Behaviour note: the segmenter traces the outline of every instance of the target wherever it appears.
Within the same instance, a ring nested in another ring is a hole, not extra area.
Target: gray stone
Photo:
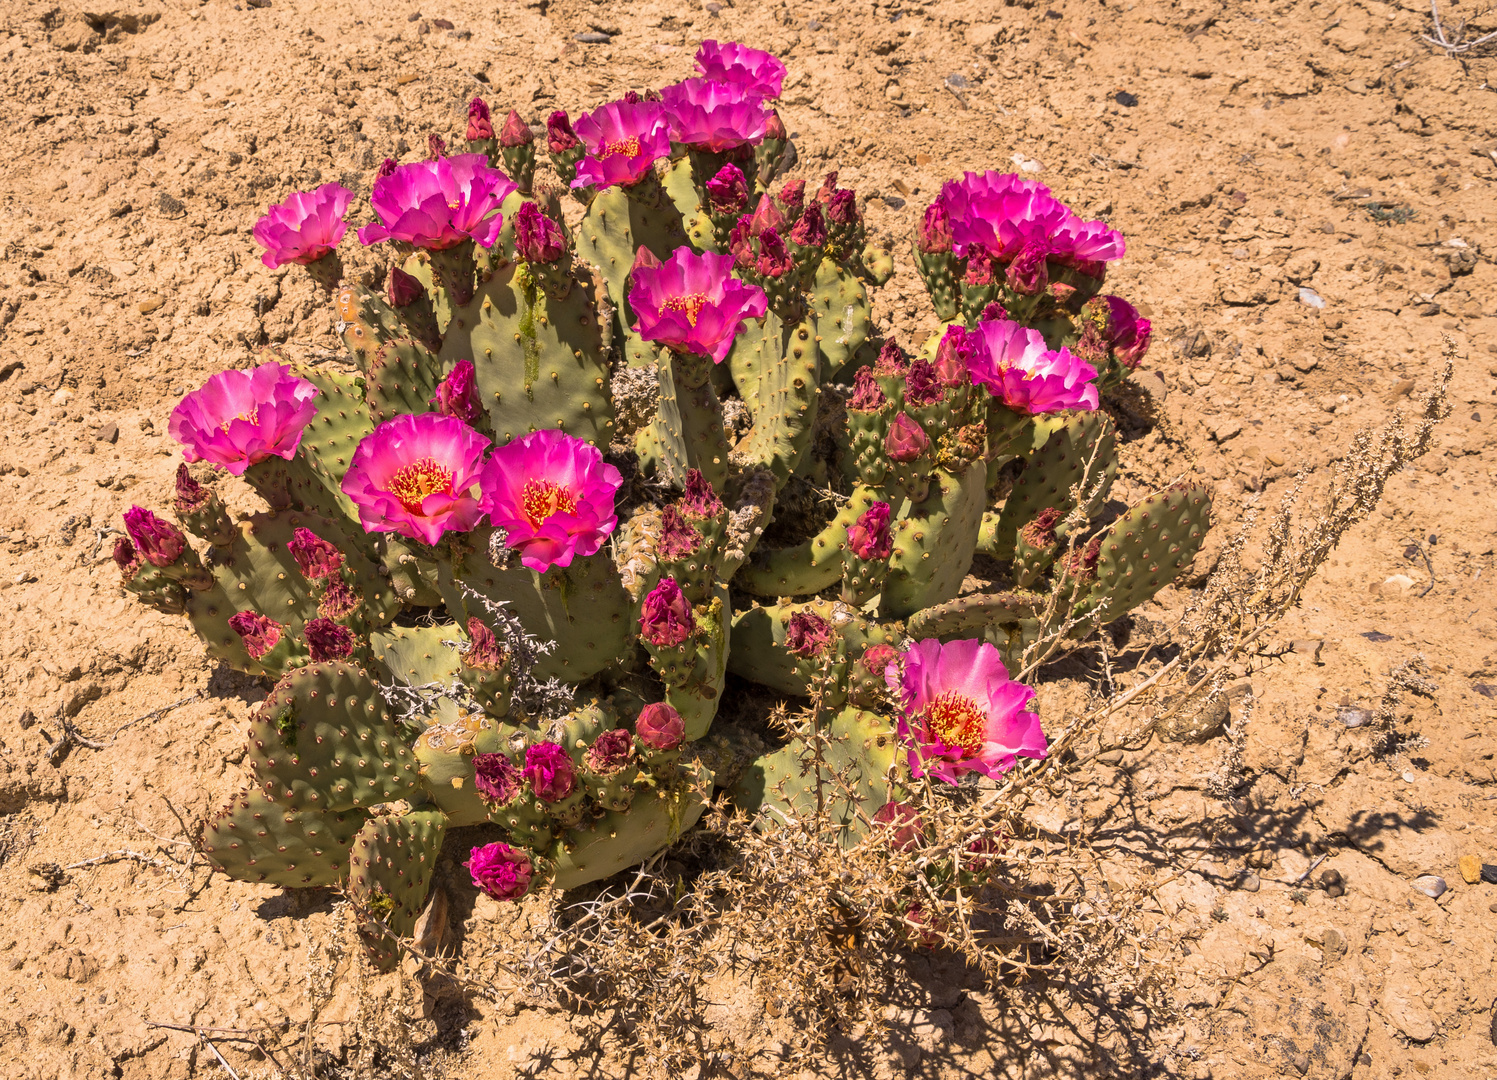
[[[1436,875],[1423,875],[1415,880],[1414,887],[1419,891],[1432,898],[1438,898],[1446,892],[1448,887],[1444,879]]]

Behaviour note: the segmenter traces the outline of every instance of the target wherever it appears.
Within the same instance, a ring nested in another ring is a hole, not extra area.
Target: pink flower
[[[542,742],[527,746],[522,776],[529,782],[536,797],[547,803],[555,803],[567,798],[573,793],[576,785],[575,768],[570,756],[562,746],[553,742]]]
[[[1024,709],[1036,693],[1030,688],[1010,680],[997,650],[992,645],[969,639],[944,643],[930,638],[914,643],[905,654],[902,674],[892,664],[885,677],[903,706],[897,730],[907,744],[909,765],[914,777],[929,775],[954,784],[967,771],[996,777],[1014,766],[1018,756],[1044,758],[1048,745],[1037,715]]]
[[[475,772],[475,788],[480,797],[489,803],[501,806],[506,805],[513,801],[521,790],[522,774],[506,754],[499,753],[475,754],[473,761]]]
[[[437,387],[437,394],[427,403],[438,405],[438,411],[441,415],[454,418],[468,424],[474,423],[483,415],[476,386],[476,372],[473,363],[467,359],[460,359]]]
[[[473,883],[491,897],[500,900],[519,900],[529,892],[534,878],[534,868],[530,859],[523,851],[501,842],[495,842],[472,849],[467,864]]]
[[[294,530],[292,540],[287,543],[287,549],[294,557],[302,574],[310,580],[319,580],[337,574],[344,561],[344,557],[337,547],[304,527],[298,527]]]
[[[595,554],[618,524],[613,501],[623,478],[617,469],[605,463],[599,450],[581,440],[554,429],[545,429],[515,439],[494,451],[482,472],[482,508],[494,526],[507,530],[507,545],[519,552],[523,565],[542,574],[553,566],[569,567],[575,557]]]
[[[223,467],[235,475],[242,475],[247,467],[275,455],[289,460],[295,455],[305,427],[317,411],[312,401],[319,392],[311,382],[293,376],[285,365],[269,361],[251,371],[231,370],[212,375],[202,388],[186,395],[173,411],[168,425],[171,436],[184,446],[183,456],[187,462],[206,460]]]
[[[575,127],[576,133],[587,147],[587,154],[578,164],[576,177],[571,184],[572,188],[595,187],[601,189],[616,185],[633,185],[649,174],[655,161],[668,156],[670,151],[670,131],[665,112],[657,102],[610,102],[578,118]]]
[[[719,43],[713,40],[703,40],[695,57],[697,67],[705,79],[735,84],[758,98],[779,98],[786,71],[785,66],[778,58],[767,52],[750,48],[735,42]]]
[[[434,413],[403,414],[378,426],[358,444],[341,488],[356,505],[365,532],[391,531],[427,544],[435,544],[447,531],[464,532],[476,526],[483,511],[472,489],[478,482],[488,441],[459,420]]]
[[[642,710],[635,724],[636,737],[647,748],[657,751],[668,751],[677,748],[684,740],[684,720],[674,707],[662,702],[648,704]]]
[[[159,518],[151,512],[138,506],[133,506],[123,514],[126,532],[138,554],[153,566],[160,568],[174,565],[187,547],[185,534],[175,526]]]
[[[319,617],[306,621],[303,630],[313,662],[321,662],[344,659],[352,655],[355,643],[353,631],[324,617]]]
[[[890,802],[883,805],[873,816],[873,823],[885,827],[890,846],[894,851],[905,852],[915,851],[920,845],[924,831],[923,821],[915,808],[904,802]]]
[[[526,201],[514,215],[515,246],[520,258],[529,263],[551,264],[560,260],[566,251],[566,239],[560,226],[541,211],[535,203]]]
[[[635,265],[628,299],[637,317],[636,331],[646,340],[658,342],[677,352],[708,356],[719,364],[726,358],[745,318],[763,318],[768,308],[764,290],[732,278],[733,257],[711,253],[698,254],[683,246],[657,267]]]
[[[260,660],[275,648],[283,636],[285,629],[282,625],[267,617],[251,611],[241,611],[229,617],[228,624],[240,637],[246,652],[256,661]]]
[[[681,645],[691,637],[695,629],[695,618],[691,604],[674,578],[664,577],[644,598],[640,623],[641,636],[658,647],[671,648]]]
[[[467,141],[477,141],[493,138],[494,134],[489,106],[482,98],[476,96],[470,101],[469,110],[469,117],[465,135]]]
[[[977,347],[970,365],[973,380],[984,385],[1011,410],[1032,415],[1070,409],[1094,410],[1098,407],[1097,370],[1065,349],[1049,351],[1039,332],[1007,320],[990,320],[979,324],[974,334]]]
[[[252,234],[256,242],[266,249],[261,261],[268,267],[275,268],[284,263],[308,264],[336,249],[347,228],[344,218],[354,194],[340,184],[331,182],[320,186],[310,193],[298,192],[291,194],[284,203],[272,205],[253,227]]]
[[[740,84],[693,77],[661,90],[661,104],[669,121],[672,140],[700,150],[719,152],[762,141],[771,112],[760,97],[747,90]]]
[[[847,529],[848,543],[854,554],[861,560],[883,560],[888,558],[892,551],[892,533],[890,528],[891,506],[885,502],[875,502]]]
[[[358,237],[365,246],[392,239],[433,251],[449,249],[469,239],[487,249],[498,237],[503,221],[499,207],[516,186],[503,172],[490,167],[485,154],[466,154],[397,166],[391,175],[376,180],[370,201],[379,220],[358,230]]]
[[[1110,350],[1119,363],[1131,371],[1138,367],[1148,349],[1151,339],[1151,325],[1149,320],[1142,317],[1132,305],[1120,297],[1106,295],[1089,300],[1080,313],[1084,325],[1083,344]]]
[[[607,776],[618,772],[628,765],[633,746],[633,737],[627,729],[613,729],[599,735],[583,756],[586,767],[598,775]]]
[[[1052,195],[1046,186],[1013,174],[967,172],[962,180],[945,183],[940,199],[950,217],[955,254],[965,256],[974,248],[985,248],[1000,262],[1012,261],[1027,244],[1039,244],[1047,247],[1050,257],[1068,265],[1099,264],[1122,257],[1126,246],[1121,235],[1101,222],[1085,222]]]
[[[884,448],[887,455],[891,460],[902,463],[914,462],[930,447],[930,440],[921,425],[903,412],[899,412],[891,423],[884,442]]]
[[[823,654],[834,645],[837,636],[832,626],[825,618],[811,610],[801,610],[792,614],[786,626],[785,645],[788,650],[803,658],[810,658]]]
[[[580,141],[572,128],[567,113],[563,110],[556,110],[547,118],[547,131],[548,149],[553,154],[559,154],[572,149],[579,145]]]
[[[1052,234],[1050,242],[1052,257],[1066,264],[1087,269],[1087,264],[1104,263],[1122,258],[1126,251],[1126,243],[1122,234],[1100,221],[1084,222],[1073,213],[1061,227]]]

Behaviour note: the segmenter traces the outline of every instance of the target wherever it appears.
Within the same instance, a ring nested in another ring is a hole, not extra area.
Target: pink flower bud
[[[175,493],[173,503],[174,509],[180,514],[190,513],[201,509],[212,498],[212,492],[195,481],[184,464],[179,464],[175,479]]]
[[[633,737],[627,729],[614,729],[600,734],[584,755],[584,762],[587,768],[598,775],[607,776],[618,772],[624,768],[629,762],[633,746]]]
[[[548,148],[552,154],[561,154],[579,145],[580,140],[573,131],[567,113],[563,110],[556,110],[547,118],[547,130]]]
[[[1062,282],[1050,281],[1049,286],[1049,291],[1057,306],[1064,307],[1078,291],[1076,287]]]
[[[469,141],[476,141],[493,138],[494,134],[489,107],[483,99],[475,96],[471,101],[469,107],[469,118],[465,138]]]
[[[507,755],[500,753],[475,754],[473,761],[475,772],[475,788],[480,797],[490,804],[500,806],[509,805],[521,792],[522,774]]]
[[[887,398],[871,370],[865,367],[858,370],[855,376],[854,391],[847,403],[847,409],[864,412],[875,412],[887,405]]]
[[[1010,317],[1007,309],[997,301],[992,301],[985,305],[978,320],[979,323],[994,320],[1006,320]]]
[[[560,260],[566,252],[566,238],[560,226],[542,212],[536,204],[526,201],[514,215],[514,226],[516,251],[526,263],[552,264]]]
[[[430,160],[435,160],[445,156],[447,148],[446,141],[434,133],[428,135],[428,156]]]
[[[476,422],[482,414],[476,383],[476,372],[473,363],[466,359],[460,359],[437,387],[437,393],[428,403],[437,405],[441,415],[452,417],[470,425]]]
[[[827,220],[836,225],[856,225],[861,219],[856,203],[855,192],[849,189],[838,189],[832,195],[827,204]]]
[[[802,247],[819,248],[825,246],[828,236],[820,205],[816,203],[811,203],[806,206],[791,232],[790,240]]]
[[[667,576],[645,597],[641,619],[641,635],[649,642],[659,647],[676,647],[687,641],[695,631],[695,620],[691,605],[674,579]]]
[[[641,244],[637,250],[635,260],[631,269],[631,275],[636,271],[643,269],[648,270],[658,269],[662,265],[660,261],[649,248]]]
[[[140,555],[153,566],[164,567],[174,564],[181,556],[187,545],[185,536],[180,529],[158,518],[151,512],[134,505],[124,516],[126,532]]]
[[[699,469],[690,469],[687,473],[684,496],[680,502],[682,512],[687,516],[702,520],[714,518],[723,510],[724,506],[711,484]]]
[[[771,109],[764,133],[764,139],[784,140],[788,139],[788,133],[777,111]]]
[[[381,163],[377,171],[377,178],[383,179],[392,175],[398,166],[394,159],[386,157]]]
[[[767,193],[760,197],[751,220],[750,236],[758,237],[767,230],[772,229],[778,231],[783,229],[786,222],[785,216],[775,205],[774,201]]]
[[[304,627],[304,633],[313,662],[320,662],[344,659],[352,655],[355,642],[353,631],[326,618],[319,617],[307,621]]]
[[[652,750],[667,751],[677,748],[685,740],[684,722],[678,711],[668,704],[662,702],[645,705],[636,722],[635,729],[636,736],[641,743]]]
[[[723,215],[735,213],[744,209],[748,204],[749,193],[744,175],[737,166],[727,162],[711,179],[706,181],[705,186],[711,208],[714,213]]]
[[[287,543],[287,549],[294,557],[302,574],[310,580],[319,580],[336,574],[344,563],[344,557],[337,547],[304,527],[298,527],[294,531],[292,540]]]
[[[797,655],[806,658],[817,656],[827,651],[836,640],[836,635],[830,623],[823,617],[810,610],[800,610],[791,615],[786,627],[785,647]]]
[[[1049,283],[1047,262],[1048,248],[1043,244],[1029,244],[1024,247],[1007,267],[1005,276],[1009,286],[1015,293],[1025,296],[1035,296],[1045,291]]]
[[[900,411],[891,424],[884,445],[886,454],[893,461],[907,463],[917,460],[930,446],[930,440],[923,428],[905,413]]]
[[[534,878],[534,867],[529,857],[523,851],[501,842],[495,842],[473,849],[467,864],[473,883],[488,895],[499,900],[518,900],[524,897],[530,889]]]
[[[660,538],[656,548],[660,559],[670,561],[678,561],[698,551],[703,541],[702,536],[692,525],[688,523],[674,505],[667,505],[662,512],[662,524]]]
[[[934,367],[922,358],[916,357],[911,362],[906,374],[905,398],[907,403],[914,406],[934,404],[942,399],[943,392]]]
[[[861,560],[886,560],[892,552],[891,505],[885,502],[874,502],[847,530],[848,543],[854,554]]]
[[[387,282],[387,298],[391,306],[398,309],[405,308],[425,295],[425,287],[419,279],[396,266],[391,268]]]
[[[255,660],[260,660],[277,646],[284,632],[284,626],[269,618],[252,611],[240,611],[228,618],[228,624],[241,638],[246,652]]]
[[[522,777],[529,782],[536,797],[547,803],[556,803],[572,795],[576,785],[575,770],[571,757],[563,747],[553,742],[542,742],[527,747]]]
[[[942,201],[938,200],[926,208],[923,220],[919,228],[918,247],[923,253],[942,253],[951,251],[953,242],[949,212]]]
[[[834,170],[826,175],[821,185],[814,195],[814,201],[823,205],[829,203],[837,190],[838,171]]]
[[[969,366],[976,350],[964,326],[957,324],[948,328],[938,347],[935,368],[937,376],[943,386],[952,388],[970,385],[972,381]]]
[[[462,655],[462,662],[465,666],[481,671],[491,672],[501,670],[508,657],[493,631],[477,617],[469,617],[467,624],[469,647]]]
[[[887,837],[890,846],[894,851],[909,852],[918,849],[923,838],[924,824],[915,808],[903,802],[888,802],[873,815],[873,822],[888,829]]]
[[[786,183],[777,198],[780,205],[793,216],[798,215],[804,207],[805,201],[805,180],[794,180]]]
[[[529,144],[534,141],[534,136],[529,127],[513,108],[509,113],[499,133],[499,145],[506,147],[515,147]]]

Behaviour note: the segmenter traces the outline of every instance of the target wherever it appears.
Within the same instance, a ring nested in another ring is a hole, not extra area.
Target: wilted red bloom
[[[522,775],[530,784],[535,795],[543,802],[552,803],[558,802],[570,796],[576,787],[575,770],[571,757],[563,747],[553,742],[540,742],[527,747]]]
[[[902,802],[891,802],[884,804],[871,818],[875,823],[888,829],[888,840],[891,848],[896,851],[907,852],[915,850],[920,846],[924,831],[923,821],[914,807]]]
[[[830,222],[840,225],[855,224],[861,219],[856,205],[855,192],[849,189],[839,189],[832,194],[827,204],[827,217]]]
[[[173,503],[174,509],[179,513],[188,513],[201,509],[211,498],[212,492],[196,482],[188,470],[186,464],[179,464],[175,478],[175,489]]]
[[[674,579],[666,576],[645,596],[641,618],[641,635],[649,642],[659,647],[676,647],[687,641],[695,630],[695,620],[691,605]]]
[[[392,175],[398,166],[394,159],[386,157],[381,163],[377,170],[377,179],[382,179]]]
[[[662,521],[660,538],[657,547],[659,559],[672,561],[679,560],[696,552],[702,543],[703,539],[699,532],[686,520],[674,505],[667,505],[662,511]]]
[[[890,528],[891,506],[885,502],[875,502],[847,529],[848,543],[854,554],[861,560],[883,560],[888,558],[892,551],[892,532]]]
[[[813,202],[806,206],[791,232],[790,240],[803,247],[825,247],[828,236],[820,205]]]
[[[1047,260],[1048,248],[1043,244],[1028,244],[1018,253],[1006,269],[1005,276],[1010,289],[1019,295],[1035,296],[1045,291],[1049,283]]]
[[[942,399],[943,391],[936,374],[935,368],[922,358],[916,357],[911,362],[906,374],[905,398],[908,404],[916,406],[934,404]]]
[[[633,737],[627,729],[614,729],[600,734],[584,755],[584,761],[588,769],[595,773],[605,776],[617,773],[629,763],[633,745]]]
[[[814,195],[814,199],[817,203],[828,204],[837,190],[838,171],[834,170],[827,173],[822,183]]]
[[[903,352],[896,339],[891,336],[881,346],[873,366],[874,374],[887,376],[894,375],[902,375],[906,370],[908,365]]]
[[[321,662],[343,659],[353,655],[355,640],[353,631],[326,618],[319,617],[307,621],[304,627],[304,633],[313,662]]]
[[[830,623],[823,617],[811,610],[800,610],[791,615],[786,627],[785,646],[792,652],[802,657],[810,658],[824,653],[836,641],[836,635]]]
[[[446,153],[447,147],[444,139],[432,132],[428,137],[428,141],[429,159],[434,160],[443,157]]]
[[[865,367],[858,370],[855,376],[854,391],[847,403],[847,409],[864,412],[874,412],[884,407],[887,403],[887,398],[871,370]]]
[[[952,251],[952,237],[949,213],[942,201],[938,200],[927,207],[918,233],[918,246],[921,251],[927,253],[940,253]]]
[[[705,182],[705,186],[709,202],[714,213],[727,214],[742,210],[748,205],[749,193],[746,180],[741,170],[730,162],[723,165],[713,177]]]
[[[930,447],[930,439],[921,426],[904,412],[899,412],[891,424],[884,443],[886,453],[891,460],[903,463],[914,462]]]
[[[552,264],[560,260],[566,251],[566,240],[560,225],[542,212],[536,204],[526,201],[516,212],[513,219],[516,250],[526,263]]]
[[[548,148],[552,154],[560,154],[579,145],[581,141],[572,129],[567,113],[563,110],[556,110],[548,117],[547,128]]]
[[[901,658],[900,652],[888,644],[875,644],[866,649],[860,661],[866,671],[873,675],[880,676],[887,676],[889,665],[898,663]]]
[[[725,508],[711,484],[699,469],[688,469],[684,495],[681,501],[681,509],[687,516],[702,519],[714,518]]]
[[[1060,509],[1051,507],[1041,510],[1038,515],[1021,529],[1020,533],[1025,543],[1034,548],[1045,549],[1057,543],[1056,527],[1065,515]]]
[[[254,660],[260,660],[278,645],[284,631],[284,627],[270,618],[251,611],[241,611],[228,618],[228,624],[241,638],[245,649]]]
[[[126,536],[117,538],[111,555],[127,581],[133,578],[140,567],[142,561],[134,546]]]
[[[513,801],[520,793],[523,775],[507,755],[499,753],[476,754],[473,760],[475,771],[475,787],[480,797],[492,804],[503,806]]]
[[[792,213],[799,213],[805,205],[805,180],[794,180],[786,183],[778,196],[779,203]]]
[[[1094,580],[1097,575],[1096,568],[1100,558],[1101,536],[1096,536],[1082,550],[1073,553],[1068,561],[1067,571],[1071,576],[1083,581]]]
[[[287,549],[294,557],[302,574],[310,580],[318,580],[336,574],[344,563],[344,557],[337,547],[304,527],[294,529],[292,540],[287,543]]]
[[[967,285],[977,287],[991,284],[997,279],[991,255],[983,248],[973,248],[968,255],[967,265],[964,280]]]
[[[770,228],[765,230],[758,236],[759,253],[754,263],[755,270],[764,278],[780,278],[790,273],[794,267],[793,260],[777,230]]]
[[[356,610],[362,602],[361,597],[340,577],[334,577],[327,580],[318,604],[318,614],[325,619],[336,620],[344,618]]]
[[[492,630],[477,617],[469,617],[467,624],[469,643],[468,649],[462,654],[463,665],[482,671],[497,671],[502,668],[507,658],[506,652],[500,644]]]

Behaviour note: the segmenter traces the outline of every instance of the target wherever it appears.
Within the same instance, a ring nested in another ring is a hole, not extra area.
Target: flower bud
[[[902,463],[913,462],[930,448],[930,440],[923,428],[905,413],[900,411],[891,424],[884,443],[885,453],[891,460]]]
[[[971,385],[970,363],[975,355],[975,346],[964,326],[957,324],[948,328],[938,346],[935,367],[937,377],[943,386],[951,388]]]
[[[287,550],[291,553],[303,575],[310,580],[319,580],[336,574],[344,563],[344,557],[337,547],[304,527],[297,527],[293,533],[293,538],[287,544]]]
[[[614,729],[600,734],[584,755],[584,763],[587,769],[601,776],[607,776],[618,772],[624,768],[629,762],[633,746],[633,737],[627,729]]]
[[[712,213],[723,215],[736,213],[746,208],[748,204],[749,194],[745,176],[736,165],[729,163],[723,165],[715,175],[704,184]]]
[[[885,502],[874,502],[847,530],[848,546],[858,558],[867,561],[888,559],[892,551],[891,506]]]
[[[742,215],[730,231],[727,245],[728,251],[733,257],[737,267],[746,270],[753,266],[756,256],[754,240],[752,233],[753,218],[749,215]]]
[[[902,349],[895,338],[889,337],[881,346],[872,369],[875,375],[888,376],[901,376],[906,372],[908,365]]]
[[[157,568],[173,565],[180,557],[187,546],[185,534],[178,528],[158,518],[151,512],[134,505],[124,516],[126,532],[141,557]]]
[[[831,196],[827,204],[827,219],[834,225],[856,225],[861,219],[857,208],[855,192],[849,189],[838,189]]]
[[[764,140],[784,140],[788,139],[788,133],[781,118],[776,110],[771,109],[766,125],[764,136]]]
[[[811,610],[801,610],[792,614],[786,626],[785,645],[788,650],[805,659],[823,654],[833,645],[837,636],[830,623],[823,617]]]
[[[887,397],[870,369],[865,367],[859,369],[856,374],[853,393],[847,402],[847,409],[863,412],[875,412],[887,405]]]
[[[393,175],[397,167],[397,163],[391,158],[386,157],[381,163],[377,171],[377,178],[385,178]]]
[[[282,625],[267,617],[252,611],[240,611],[229,617],[228,626],[238,634],[247,653],[256,661],[260,660],[275,648],[282,638],[285,629]]]
[[[641,635],[649,642],[659,647],[673,647],[681,645],[691,637],[695,629],[695,619],[691,604],[673,578],[666,577],[645,597],[641,619]]]
[[[886,828],[889,845],[894,850],[900,852],[910,852],[919,848],[924,834],[924,822],[914,807],[902,802],[888,802],[873,815],[873,822]]]
[[[1027,244],[1008,265],[1005,275],[1008,286],[1017,294],[1025,296],[1036,296],[1045,291],[1049,283],[1047,262],[1048,248],[1042,244]]]
[[[820,248],[825,246],[828,236],[820,205],[816,203],[810,203],[805,208],[791,232],[790,239],[802,247]]]
[[[501,753],[476,754],[473,760],[475,772],[475,788],[480,797],[492,805],[503,806],[509,804],[521,793],[522,774],[509,757]]]
[[[917,242],[920,251],[926,253],[944,253],[952,250],[953,240],[949,213],[944,203],[938,200],[927,207],[919,230]]]
[[[430,160],[435,160],[445,156],[447,148],[446,141],[434,133],[428,135],[428,156]]]
[[[501,670],[508,658],[506,652],[491,629],[476,617],[469,617],[467,624],[469,647],[462,654],[462,665],[481,671],[492,672]]]
[[[635,271],[641,269],[655,269],[661,267],[661,261],[655,256],[651,250],[643,245],[640,245],[637,250],[635,260],[631,269],[631,274]]]
[[[469,118],[465,138],[469,141],[478,141],[493,138],[494,132],[491,122],[491,116],[489,108],[482,98],[475,96],[471,101],[469,107]]]
[[[780,278],[790,273],[795,265],[778,231],[773,228],[767,228],[758,236],[759,252],[754,262],[754,268],[759,275],[766,278]]]
[[[499,145],[506,147],[515,147],[531,144],[534,140],[534,136],[529,127],[513,108],[509,113],[498,136]]]
[[[529,892],[534,878],[534,867],[528,855],[523,851],[501,842],[495,842],[473,849],[467,864],[473,884],[497,900],[519,900]]]
[[[572,129],[567,113],[563,110],[555,110],[547,119],[547,138],[549,151],[553,154],[563,153],[580,145],[580,140]]]
[[[917,357],[912,360],[906,373],[905,393],[906,403],[915,406],[931,405],[940,401],[944,392],[938,380],[935,368],[922,358]]]
[[[534,202],[525,201],[513,217],[516,250],[522,260],[528,263],[551,264],[560,260],[566,251],[566,239],[561,227],[541,211]]]
[[[686,516],[701,519],[715,518],[725,507],[711,484],[699,469],[690,469],[687,473],[684,496],[681,501],[681,509]]]
[[[751,219],[750,236],[759,237],[767,230],[772,229],[778,231],[783,229],[786,223],[786,219],[783,213],[776,207],[772,198],[765,193],[760,198]]]
[[[662,511],[660,536],[657,546],[657,553],[660,560],[675,561],[683,559],[699,550],[703,540],[699,532],[685,519],[674,505],[667,505]]]
[[[391,306],[397,309],[405,308],[425,295],[425,287],[420,280],[397,266],[390,269],[387,281],[387,297]]]
[[[635,733],[640,743],[652,750],[659,751],[673,750],[681,745],[685,738],[684,722],[678,711],[668,704],[662,702],[645,705],[636,722]]]
[[[453,417],[468,424],[474,424],[482,414],[476,383],[476,371],[472,361],[465,359],[457,360],[452,370],[438,385],[436,394],[428,403],[438,405],[438,410],[442,415]]]
[[[575,770],[571,757],[563,747],[553,742],[542,742],[527,747],[522,777],[529,782],[536,797],[545,803],[556,803],[572,795],[576,785]]]
[[[319,617],[307,621],[304,627],[304,633],[313,662],[321,662],[345,659],[353,654],[355,641],[353,631],[326,618]]]

